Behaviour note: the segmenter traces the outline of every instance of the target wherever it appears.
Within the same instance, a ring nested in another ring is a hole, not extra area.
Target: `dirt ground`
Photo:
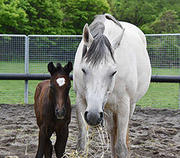
[[[129,131],[130,139],[130,145],[131,157],[134,158],[176,158],[180,157],[180,110],[158,109],[145,108],[143,109],[137,107],[130,123]],[[32,105],[11,105],[1,104],[0,107],[0,158],[4,158],[10,156],[16,156],[20,158],[30,158],[34,157],[37,150],[38,136],[38,128],[36,124],[34,112]],[[74,107],[73,109],[72,116],[72,120],[70,126],[70,133],[68,142],[67,147],[67,151],[74,152],[76,145],[76,140],[78,132],[77,127],[75,116]],[[110,152],[111,151],[107,150],[104,157],[109,158],[110,156]],[[98,147],[94,147],[94,149],[88,151],[101,150]],[[95,152],[94,157],[101,158]],[[55,141],[55,136],[53,136],[51,141]],[[88,157],[91,157],[89,153]]]

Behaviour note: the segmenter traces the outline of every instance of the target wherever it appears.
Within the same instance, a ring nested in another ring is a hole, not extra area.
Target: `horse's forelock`
[[[94,66],[101,62],[104,58],[106,60],[108,55],[110,55],[113,60],[114,60],[113,51],[111,45],[109,41],[105,35],[100,35],[96,37],[93,41],[89,49],[87,51],[87,47],[85,45],[83,48],[83,54],[82,59],[91,64]]]
[[[114,62],[113,50],[111,44],[108,39],[105,35],[103,35],[105,28],[104,21],[105,23],[106,18],[107,17],[103,15],[99,15],[97,16],[96,16],[93,22],[89,25],[90,31],[94,39],[89,49],[88,49],[86,45],[83,46],[82,59],[82,60],[86,60],[86,62],[88,62],[92,64],[93,66],[99,63],[103,60],[101,59],[106,59],[109,53]],[[109,51],[106,51],[107,50]]]

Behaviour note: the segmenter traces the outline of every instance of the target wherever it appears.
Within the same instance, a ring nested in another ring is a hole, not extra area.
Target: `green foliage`
[[[180,32],[179,23],[180,25],[180,0],[42,0],[4,0],[0,0],[0,33],[13,34],[81,34],[83,27],[85,23],[91,23],[95,15],[100,14],[106,13],[110,13],[115,16],[119,20],[129,22],[139,27],[146,33],[176,33]]]
[[[112,12],[114,16],[118,19],[122,21],[126,21],[131,23],[134,24],[139,27],[146,33],[175,33],[180,32],[180,31],[176,26],[179,25],[179,21],[176,19],[180,19],[180,1],[178,0],[170,0],[172,1],[166,0],[116,0],[115,4],[114,5],[114,9]],[[163,25],[163,23],[167,23],[164,25],[170,25],[171,29],[164,29],[163,27],[163,31],[160,31],[161,27],[157,31],[156,28],[158,27],[153,27],[159,25]],[[166,8],[170,9],[171,11],[172,12],[166,13],[166,19],[164,14],[164,10],[168,10]],[[162,18],[162,14],[165,19],[163,20],[164,22],[160,21],[161,17]],[[177,24],[173,28],[172,30],[172,27],[173,24]],[[168,15],[169,17],[170,15],[169,20],[168,19]]]
[[[176,12],[172,10],[167,10],[163,12],[162,12],[158,18],[157,16],[157,18],[151,25],[151,26],[154,31],[154,33],[168,33],[166,32],[171,33],[180,32],[180,28],[179,23],[180,25],[180,19],[178,17]]]
[[[61,1],[63,11],[65,14],[63,22],[64,32],[66,34],[82,34],[82,30],[85,23],[91,23],[94,18],[94,16],[98,14],[102,14],[110,11],[110,9],[109,5],[106,0],[90,0],[92,1],[86,0],[77,0],[79,1],[73,0],[60,0],[60,3]]]
[[[63,13],[61,9],[60,4],[58,0],[45,0],[41,1],[37,0],[29,0],[25,2],[23,1],[25,0],[21,0],[22,2],[20,7],[24,9],[26,12],[29,20],[28,24],[29,28],[29,32],[28,30],[27,34],[61,34],[62,32],[62,25]]]
[[[25,11],[21,8],[18,7],[19,3],[20,5],[20,0],[1,0],[0,3],[0,18],[1,16],[0,25],[0,32],[3,33],[20,33],[24,26],[25,27],[27,25],[28,21],[27,15]]]
[[[117,19],[121,20],[122,21],[126,21],[136,25],[137,26],[141,26],[146,23],[149,23],[150,21],[155,19],[153,6],[146,0],[119,0],[121,1],[116,1],[115,5],[115,9],[114,9],[113,13]]]
[[[23,34],[61,34],[62,32],[62,24],[63,14],[61,10],[59,1],[57,0],[46,0],[42,1],[36,0],[26,0],[28,1],[20,0],[1,0],[0,5],[0,18],[1,16],[0,25],[0,32],[3,33],[11,33],[16,34],[14,33]]]

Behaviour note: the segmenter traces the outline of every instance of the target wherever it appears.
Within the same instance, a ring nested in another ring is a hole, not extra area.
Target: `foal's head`
[[[50,92],[49,96],[50,100],[54,107],[54,109],[55,115],[57,119],[63,119],[66,113],[67,104],[68,96],[71,85],[70,78],[69,79],[69,74],[72,70],[73,67],[71,62],[67,62],[69,63],[63,67],[62,67],[60,63],[57,63],[56,68],[52,62],[51,61],[48,65],[48,71],[49,71],[51,75],[50,82]]]

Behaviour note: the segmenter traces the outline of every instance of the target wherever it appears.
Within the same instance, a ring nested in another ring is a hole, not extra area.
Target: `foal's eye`
[[[82,71],[85,75],[86,73],[85,69],[83,69],[82,67]]]
[[[118,71],[114,71],[110,76],[111,77],[113,77],[116,73]]]

